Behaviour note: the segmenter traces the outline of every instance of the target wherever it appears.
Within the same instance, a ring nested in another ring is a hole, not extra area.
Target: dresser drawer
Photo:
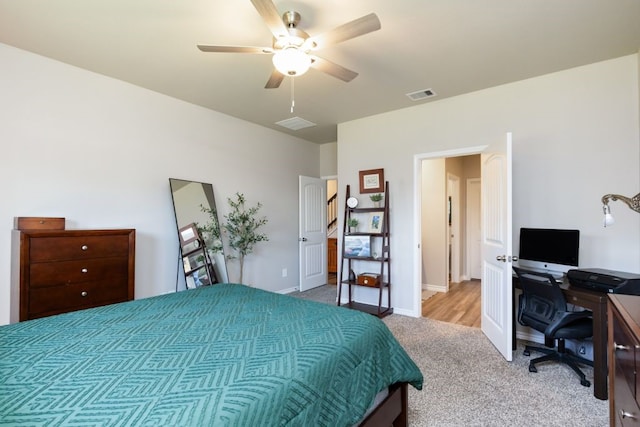
[[[87,236],[65,236],[39,237],[30,239],[30,252],[29,254],[31,263],[50,261],[94,258],[103,257],[126,257],[129,252],[129,237],[126,235],[119,235]]]
[[[128,270],[128,259],[125,257],[117,258],[102,258],[81,260],[50,262],[43,262],[31,264],[30,269],[30,283],[32,288],[78,283],[100,280],[109,280],[113,278],[126,277]]]
[[[610,295],[608,297],[608,320],[609,382],[611,392],[609,396],[610,410],[610,426],[640,426],[640,384],[639,380],[640,360],[640,296],[626,295]]]
[[[614,406],[614,415],[617,420],[616,425],[627,426],[640,426],[640,409],[634,397],[634,393],[630,388],[624,372],[617,366],[615,368],[615,377],[613,383],[614,390],[613,391],[615,397]]]
[[[31,289],[29,300],[29,318],[41,317],[47,315],[112,303],[128,301],[128,296],[127,281],[123,277],[120,281],[114,281],[102,280],[93,282],[69,284],[59,286],[35,288]]]
[[[636,342],[633,338],[631,333],[626,325],[620,321],[619,317],[613,317],[613,341],[614,347],[613,352],[615,360],[615,368],[621,372],[622,377],[628,386],[633,396],[636,397],[636,373],[635,346]],[[616,371],[616,376],[619,374]]]

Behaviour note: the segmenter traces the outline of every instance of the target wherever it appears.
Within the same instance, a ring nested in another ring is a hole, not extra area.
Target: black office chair
[[[518,313],[518,322],[545,334],[545,347],[525,346],[524,356],[529,356],[531,351],[541,352],[546,355],[531,360],[529,366],[529,372],[537,372],[536,364],[548,361],[558,361],[566,364],[574,370],[580,378],[581,385],[589,387],[590,383],[585,377],[578,364],[593,366],[593,362],[569,352],[565,351],[565,339],[583,339],[593,336],[592,315],[591,311],[567,311],[567,306],[565,298],[559,285],[550,274],[542,273],[513,267],[523,291],[520,300],[520,305]],[[557,349],[553,342],[557,339]]]

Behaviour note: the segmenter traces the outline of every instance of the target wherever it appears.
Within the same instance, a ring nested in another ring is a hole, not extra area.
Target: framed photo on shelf
[[[348,236],[344,236],[344,257],[351,258],[367,258],[371,256],[370,245],[370,240],[369,236],[354,236],[350,235]]]
[[[374,212],[370,213],[369,222],[369,233],[381,233],[383,229],[384,212]]]
[[[372,169],[370,170],[359,171],[360,193],[376,193],[384,191],[384,169]]]

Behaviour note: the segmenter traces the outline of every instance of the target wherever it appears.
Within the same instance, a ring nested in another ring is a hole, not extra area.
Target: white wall
[[[460,149],[484,145],[504,137],[506,132],[513,131],[513,226],[516,231],[523,225],[581,229],[580,265],[584,267],[599,267],[640,273],[640,216],[619,202],[614,202],[612,209],[617,221],[616,227],[603,229],[600,196],[610,192],[633,196],[640,190],[640,154],[638,74],[638,58],[637,54],[438,101],[342,124],[338,127],[338,174],[342,201],[346,183],[357,187],[359,170],[384,167],[385,179],[390,180],[391,234],[394,259],[392,265],[393,283],[392,302],[397,311],[416,314],[414,296],[414,250],[419,239],[414,236],[414,156],[418,154]],[[373,302],[369,295],[360,294],[360,301]]]
[[[422,289],[436,290],[444,292],[448,290],[447,251],[447,235],[448,231],[446,199],[446,164],[445,159],[427,159],[422,162],[421,221],[422,235],[420,240],[422,248],[422,269],[421,273],[422,279]],[[396,256],[394,250],[394,257],[393,262]],[[390,183],[390,193],[392,188]]]
[[[332,177],[337,175],[337,143],[333,142],[320,145],[320,172],[322,177]]]
[[[212,183],[220,214],[228,213],[226,198],[237,192],[243,192],[250,204],[263,203],[262,213],[270,220],[264,230],[271,241],[257,245],[255,253],[246,258],[245,283],[275,291],[294,288],[298,283],[298,259],[297,226],[298,194],[298,175],[320,176],[319,146],[293,137],[128,84],[0,44],[0,179],[4,188],[0,208],[0,324],[9,323],[10,239],[14,216],[66,216],[68,228],[135,228],[137,232],[136,265],[136,297],[140,298],[174,291],[178,258],[178,242],[168,181],[169,177]],[[229,265],[230,280],[238,279],[237,262]],[[282,267],[289,270],[288,278],[281,278]]]

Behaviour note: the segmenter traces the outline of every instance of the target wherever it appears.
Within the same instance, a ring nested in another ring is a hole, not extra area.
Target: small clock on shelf
[[[350,208],[356,208],[358,205],[358,200],[354,197],[349,197],[346,202],[347,206]]]

